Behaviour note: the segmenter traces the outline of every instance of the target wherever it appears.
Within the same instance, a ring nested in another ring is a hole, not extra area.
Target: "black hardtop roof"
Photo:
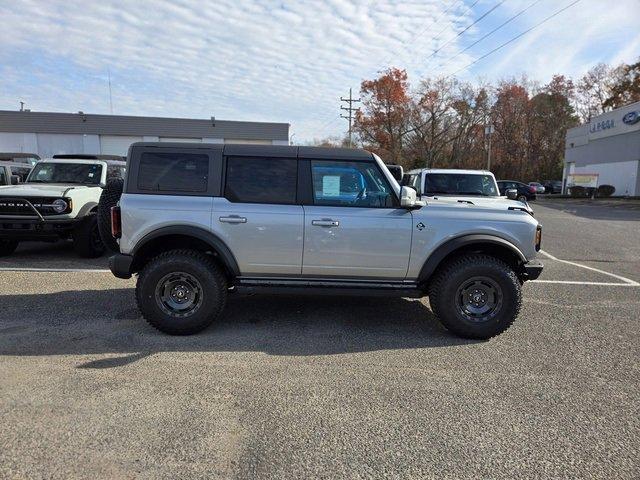
[[[131,145],[131,148],[151,148],[194,149],[222,150],[224,155],[233,156],[281,157],[293,158],[326,159],[365,160],[373,160],[373,154],[363,149],[338,148],[303,146],[236,144],[188,143],[179,142],[138,142]]]
[[[10,159],[17,158],[36,158],[40,159],[41,157],[38,155],[34,153],[14,152],[0,152],[0,160]]]

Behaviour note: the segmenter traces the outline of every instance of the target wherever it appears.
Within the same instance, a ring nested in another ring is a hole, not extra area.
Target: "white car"
[[[0,188],[0,256],[7,256],[14,252],[20,241],[37,241],[52,242],[62,239],[73,239],[76,252],[82,257],[96,257],[102,255],[105,249],[98,230],[96,214],[99,199],[108,178],[123,177],[126,163],[113,158],[94,155],[61,155],[49,160],[40,161],[36,164],[24,183]]]
[[[428,202],[441,202],[473,205],[483,207],[513,209],[523,210],[532,215],[533,211],[527,202],[522,202],[500,195],[495,177],[490,171],[482,170],[448,169],[417,169],[408,172],[404,177],[402,184],[414,188],[421,199]]]

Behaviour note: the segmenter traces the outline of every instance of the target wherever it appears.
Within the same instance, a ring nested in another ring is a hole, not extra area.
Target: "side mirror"
[[[21,177],[17,175],[11,175],[11,180],[10,178],[11,184],[12,185],[18,185],[20,182],[21,184]]]
[[[416,196],[416,192],[413,188],[406,186],[402,186],[400,192],[400,201],[401,207],[406,208],[413,208],[417,206]]]
[[[518,195],[517,189],[510,189],[506,190],[506,195],[508,199],[515,200],[517,199]]]
[[[404,174],[403,167],[400,165],[387,165],[387,167],[390,172],[395,179],[401,184],[402,180]]]

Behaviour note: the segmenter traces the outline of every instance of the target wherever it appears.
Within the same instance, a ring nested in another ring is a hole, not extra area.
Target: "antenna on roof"
[[[20,104],[20,110],[21,112],[25,110],[24,109],[25,102],[21,101],[19,102]]]
[[[215,127],[215,116],[211,116],[212,127]]]

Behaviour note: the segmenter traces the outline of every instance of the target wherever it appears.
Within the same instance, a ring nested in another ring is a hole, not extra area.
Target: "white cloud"
[[[108,112],[107,69],[112,73],[115,113],[145,115],[207,117],[290,122],[298,140],[338,133],[345,126],[338,118],[338,97],[388,65],[407,67],[415,84],[419,75],[441,73],[437,62],[422,61],[435,49],[495,3],[483,0],[472,13],[460,0],[444,15],[451,2],[410,0],[352,1],[343,0],[273,1],[268,0],[164,1],[55,1],[17,0],[0,3],[3,27],[0,31],[0,108],[16,108],[18,100],[26,100],[30,108],[41,110]],[[586,1],[571,25],[573,36],[553,22],[540,32],[473,70],[473,74],[508,74],[514,69],[528,69],[531,76],[544,75],[558,65],[571,73],[584,67],[585,49],[599,49],[593,42],[609,31],[617,41],[632,20],[623,10],[638,5],[638,0],[621,0],[616,7],[593,7],[607,2]],[[448,58],[488,27],[480,24],[442,49],[442,58]],[[504,18],[530,0],[505,2]],[[458,57],[452,67],[460,68],[475,57],[468,52]],[[554,0],[547,0],[540,16],[559,7]],[[534,16],[513,28],[537,21]],[[579,35],[589,29],[588,39]],[[595,10],[600,17],[589,16]],[[488,38],[485,48],[492,46]],[[572,19],[576,12],[567,12]]]

